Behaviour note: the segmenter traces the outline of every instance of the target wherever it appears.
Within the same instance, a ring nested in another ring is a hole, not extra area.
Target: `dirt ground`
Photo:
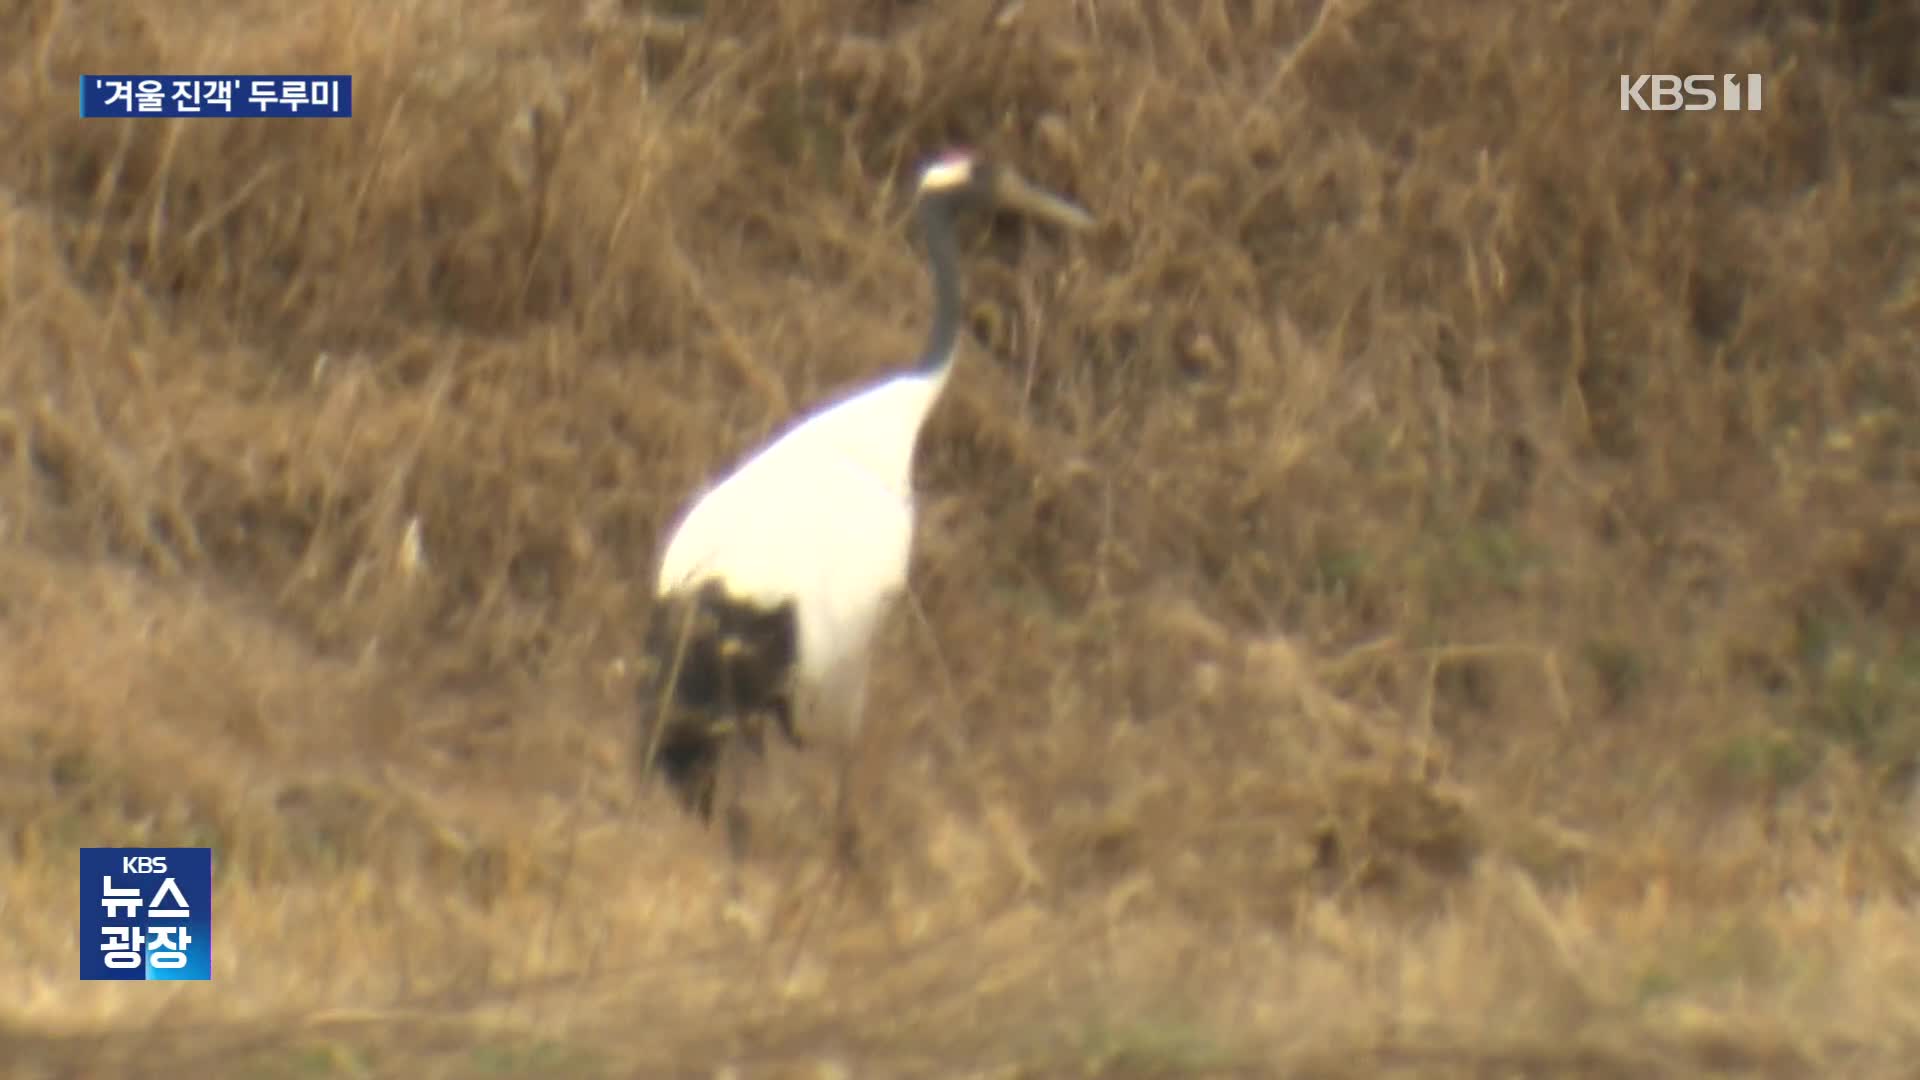
[[[1920,1052],[1920,39],[1915,8],[1872,0],[1486,4],[1313,0],[835,2],[0,0],[0,829],[0,1075],[26,1077],[1909,1077]],[[800,410],[913,354],[930,301],[906,207],[914,166],[949,144],[973,145],[1093,208],[1102,225],[1084,236],[979,215],[964,222],[970,334],[954,384],[925,432],[912,598],[882,635],[863,761],[864,872],[834,876],[824,827],[834,750],[771,748],[728,778],[756,826],[743,864],[626,767],[655,539],[693,490]],[[82,983],[75,977],[77,847],[212,844],[217,870],[211,983]],[[80,73],[353,73],[351,122],[80,121],[73,94]],[[1621,73],[1761,72],[1761,112],[1621,112]]]

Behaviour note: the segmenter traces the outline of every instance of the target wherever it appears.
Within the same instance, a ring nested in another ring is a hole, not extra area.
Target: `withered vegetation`
[[[311,4],[15,0],[0,13],[0,811],[9,847],[0,911],[0,1060],[23,1075],[530,1076],[736,1075],[1894,1076],[1920,1054],[1920,734],[1920,27],[1892,0],[1550,4],[1280,0],[1043,2],[332,0]],[[820,819],[832,755],[773,748],[728,778],[756,823],[744,866],[626,769],[654,539],[690,491],[797,411],[910,355],[928,303],[903,191],[924,154],[961,141],[1093,207],[1104,225],[1085,239],[983,217],[966,223],[972,341],[919,460],[926,505],[912,600],[881,642],[863,784],[870,851],[860,880],[833,879]],[[166,988],[76,981],[73,901],[78,845],[213,844],[218,868],[214,982]],[[79,121],[79,73],[352,72],[357,114],[350,122]],[[1620,73],[1762,72],[1762,112],[1621,112]]]

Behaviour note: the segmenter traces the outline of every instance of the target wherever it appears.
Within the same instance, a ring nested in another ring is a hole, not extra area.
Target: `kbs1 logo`
[[[80,853],[80,922],[79,943],[80,979],[85,980],[210,981],[212,862],[210,848],[81,848]]]
[[[1683,76],[1668,74],[1660,75],[1620,76],[1620,107],[1622,111],[1761,111],[1763,97],[1763,80],[1760,74],[1714,76],[1710,75]]]

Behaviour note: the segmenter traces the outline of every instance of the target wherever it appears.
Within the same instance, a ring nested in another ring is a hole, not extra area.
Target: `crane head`
[[[1020,211],[1042,220],[1073,229],[1089,229],[1096,221],[1087,210],[1069,200],[1032,184],[1006,165],[983,159],[968,150],[956,149],[935,156],[922,170],[917,193],[922,199],[939,198],[975,200]]]

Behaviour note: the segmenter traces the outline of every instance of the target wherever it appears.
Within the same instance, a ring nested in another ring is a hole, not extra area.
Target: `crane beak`
[[[1072,201],[1038,187],[1003,166],[996,170],[993,196],[1001,205],[1024,212],[1039,219],[1072,229],[1087,229],[1096,225],[1096,220],[1090,212]]]

